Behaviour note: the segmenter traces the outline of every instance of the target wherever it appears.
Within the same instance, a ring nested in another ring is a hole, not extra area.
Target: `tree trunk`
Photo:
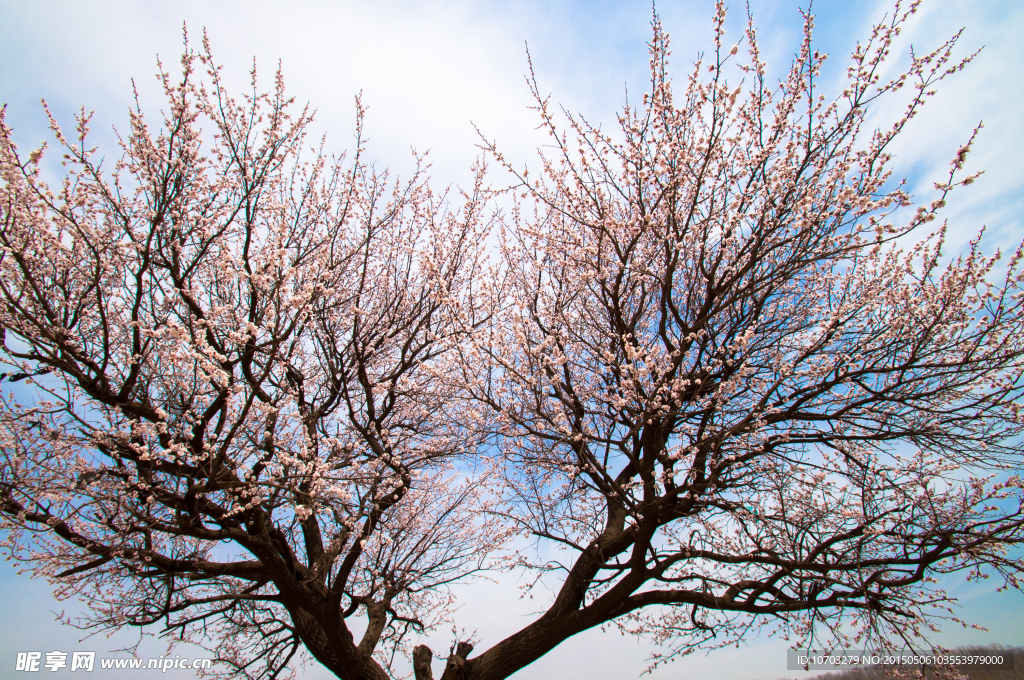
[[[470,668],[466,657],[471,653],[473,646],[470,642],[458,642],[451,651],[440,680],[463,680],[468,677]],[[420,645],[413,649],[413,657],[415,680],[433,680],[431,665],[433,654],[429,647]]]

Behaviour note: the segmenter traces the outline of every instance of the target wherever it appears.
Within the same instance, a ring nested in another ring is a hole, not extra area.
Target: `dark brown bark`
[[[433,654],[430,648],[425,645],[418,645],[413,650],[413,663],[415,680],[434,680],[432,672],[431,663],[433,659]]]
[[[474,647],[471,643],[463,641],[454,645],[446,662],[446,665],[440,680],[464,680],[470,677],[471,663],[466,659]],[[431,664],[433,657],[433,651],[425,645],[419,645],[413,649],[413,659],[415,680],[433,680]]]
[[[454,649],[450,652],[441,680],[463,680],[469,677],[470,667],[469,663],[466,658],[471,652],[473,648],[472,644],[468,642],[458,642]]]

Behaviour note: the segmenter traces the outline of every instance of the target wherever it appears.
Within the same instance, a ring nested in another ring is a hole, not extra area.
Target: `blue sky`
[[[115,155],[110,126],[125,129],[133,77],[146,108],[153,113],[161,106],[155,74],[157,53],[173,74],[180,53],[183,21],[196,43],[206,27],[216,56],[226,67],[229,82],[244,85],[254,57],[267,85],[280,59],[291,94],[317,108],[317,130],[328,132],[328,148],[338,152],[350,144],[356,92],[370,108],[367,123],[370,157],[401,172],[410,168],[409,147],[431,151],[434,178],[441,184],[468,183],[470,164],[479,153],[473,123],[519,164],[530,162],[539,139],[524,79],[528,43],[541,89],[568,109],[610,126],[627,88],[636,102],[645,86],[651,10],[647,0],[480,2],[421,0],[366,2],[189,2],[0,0],[0,101],[8,103],[7,119],[23,149],[47,138],[39,98],[43,97],[66,125],[79,106],[95,110],[96,141]],[[986,126],[974,147],[968,169],[987,171],[975,185],[956,196],[947,213],[957,243],[962,243],[987,224],[992,244],[1008,245],[1024,234],[1024,128],[1017,119],[1024,103],[1024,5],[1011,0],[931,0],[911,24],[896,54],[905,56],[908,45],[931,48],[964,26],[961,54],[986,46],[972,67],[946,82],[897,147],[896,165],[921,201],[980,119]],[[131,640],[130,635],[78,642],[81,632],[56,624],[49,610],[75,609],[74,602],[55,603],[48,587],[3,565],[0,570],[0,675],[9,676],[17,650],[113,650]],[[576,637],[517,676],[597,680],[637,677],[645,666],[646,644],[611,633],[593,631]],[[969,586],[954,578],[947,587],[963,597],[963,617],[989,628],[989,632],[945,630],[937,639],[945,644],[1024,643],[1024,596],[994,594],[995,583]],[[754,637],[746,647],[694,655],[654,673],[653,678],[696,677],[769,680],[785,675],[785,641]],[[467,588],[459,625],[476,627],[485,647],[523,625],[535,603],[519,600],[513,577]],[[816,7],[818,45],[832,56],[830,74],[842,72],[848,51],[889,4],[822,1]],[[660,1],[657,8],[673,40],[674,73],[681,79],[698,52],[710,46],[712,3],[708,0]],[[777,78],[797,46],[800,24],[796,0],[751,0],[765,57]],[[726,41],[738,40],[743,4],[735,1]],[[444,630],[431,641],[435,650],[448,646]],[[157,657],[166,647],[155,642],[143,654]],[[310,667],[303,677],[328,678],[322,669]],[[879,121],[893,112],[878,110]]]

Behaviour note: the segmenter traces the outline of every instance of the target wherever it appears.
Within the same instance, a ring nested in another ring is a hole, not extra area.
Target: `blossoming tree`
[[[106,173],[86,144],[87,116],[70,141],[53,125],[71,171],[58,192],[42,182],[39,151],[23,160],[2,127],[0,311],[8,380],[33,380],[32,389],[4,394],[0,431],[0,507],[11,554],[91,603],[91,625],[107,628],[161,622],[168,632],[213,646],[231,675],[275,678],[302,647],[345,680],[401,675],[396,656],[438,621],[473,626],[452,611],[449,584],[496,565],[529,571],[556,594],[536,620],[481,652],[468,639],[454,643],[441,678],[505,679],[584,629],[610,624],[663,645],[654,663],[734,640],[765,624],[803,643],[863,644],[916,638],[951,600],[935,583],[942,573],[995,574],[1016,589],[1022,565],[1011,549],[1024,541],[1020,478],[1024,357],[1024,245],[1007,260],[983,255],[980,237],[952,262],[944,260],[945,225],[927,233],[951,192],[974,181],[962,171],[970,140],[957,154],[933,201],[920,206],[890,174],[888,149],[941,79],[968,63],[952,59],[955,37],[887,81],[879,73],[910,11],[897,7],[854,52],[845,87],[832,101],[818,94],[823,56],[811,47],[811,17],[789,73],[776,87],[768,83],[750,21],[743,52],[723,44],[724,7],[717,6],[714,55],[696,64],[678,100],[667,75],[668,39],[655,18],[650,89],[641,109],[626,108],[615,136],[570,115],[565,133],[532,80],[541,121],[554,142],[536,178],[484,143],[515,180],[516,203],[499,225],[489,218],[482,170],[457,204],[431,192],[421,174],[392,185],[356,155],[350,162],[300,154],[309,116],[290,114],[279,77],[274,92],[236,102],[226,95],[207,51],[185,54],[181,83],[164,82],[172,107],[155,135],[137,111],[119,163]],[[908,106],[888,128],[864,131],[866,113],[878,98],[903,94]],[[510,551],[515,534],[552,546],[544,562]],[[433,679],[432,650],[421,644],[410,651],[416,680]],[[197,62],[210,70],[204,86],[193,74]]]
[[[0,498],[8,544],[15,557],[91,602],[90,626],[104,629],[160,622],[185,639],[213,640],[217,658],[242,677],[276,677],[302,647],[342,678],[386,678],[374,650],[393,650],[408,634],[444,618],[451,603],[443,586],[476,571],[508,532],[481,514],[487,470],[455,471],[481,441],[464,420],[446,362],[479,318],[483,235],[487,232],[480,185],[455,209],[430,190],[420,169],[408,182],[392,182],[362,161],[360,146],[351,160],[301,156],[309,112],[291,113],[280,75],[272,92],[235,101],[223,91],[220,74],[206,51],[185,53],[180,83],[163,76],[170,109],[156,134],[141,111],[133,113],[121,160],[106,170],[86,143],[88,116],[79,117],[76,137],[68,140],[52,120],[69,172],[60,189],[52,190],[41,180],[41,149],[20,160],[7,128],[2,126],[2,326],[8,379],[35,378],[34,393],[2,397]],[[361,615],[366,632],[356,641],[345,622]],[[196,66],[208,67],[207,85],[197,83]]]
[[[571,115],[565,135],[534,84],[537,107],[553,143],[538,179],[505,163],[534,209],[519,211],[502,247],[511,304],[476,348],[490,359],[488,381],[469,382],[476,398],[492,407],[505,461],[510,513],[531,534],[562,547],[563,558],[529,566],[560,578],[555,599],[543,617],[478,658],[473,672],[520,659],[526,663],[573,634],[607,622],[665,645],[656,663],[707,645],[729,645],[753,625],[770,624],[806,644],[825,631],[833,642],[908,640],[920,634],[946,596],[932,585],[938,573],[995,571],[1015,588],[1022,563],[1006,551],[1022,540],[1021,480],[1013,473],[1020,465],[1024,354],[1020,247],[1001,271],[981,253],[978,239],[953,263],[940,264],[944,225],[904,252],[896,245],[934,220],[950,192],[975,180],[961,175],[969,141],[957,154],[935,200],[898,222],[912,198],[889,175],[887,146],[919,110],[935,83],[970,61],[951,62],[954,38],[930,54],[913,55],[907,72],[882,82],[878,71],[909,12],[897,9],[853,55],[845,88],[833,102],[816,93],[823,57],[811,46],[812,17],[806,17],[804,40],[787,76],[776,88],[766,83],[752,24],[745,35],[750,59],[737,67],[746,81],[730,85],[724,76],[739,48],[722,47],[724,9],[719,4],[714,55],[695,66],[681,100],[675,99],[666,72],[667,40],[656,20],[649,91],[642,110],[625,109],[615,138]],[[867,106],[902,89],[910,90],[907,107],[889,129],[862,131]]]

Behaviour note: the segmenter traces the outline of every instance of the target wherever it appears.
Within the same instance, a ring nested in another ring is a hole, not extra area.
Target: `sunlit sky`
[[[352,142],[355,94],[362,91],[370,157],[402,174],[411,167],[410,150],[429,151],[437,184],[467,185],[480,140],[474,125],[518,165],[533,163],[539,138],[525,78],[528,46],[541,90],[569,110],[610,127],[627,94],[638,103],[647,81],[646,42],[650,35],[651,5],[647,0],[573,2],[568,0],[489,2],[411,0],[368,2],[189,2],[0,0],[0,100],[7,104],[7,120],[22,148],[35,146],[48,135],[40,97],[68,128],[80,106],[94,111],[95,142],[116,157],[111,128],[126,129],[134,78],[144,107],[155,116],[161,105],[155,74],[157,55],[173,74],[181,51],[183,23],[197,45],[204,27],[230,84],[245,86],[253,60],[268,87],[280,59],[290,94],[317,110],[316,130],[327,134],[327,148],[338,153]],[[985,123],[968,164],[968,171],[986,170],[979,182],[955,196],[946,214],[958,245],[987,225],[989,244],[1007,246],[1024,235],[1024,128],[1018,120],[1024,101],[1024,4],[1017,0],[927,0],[893,53],[898,62],[913,44],[918,51],[934,47],[963,27],[960,56],[985,46],[970,68],[947,81],[896,147],[896,166],[920,201],[929,201],[931,182],[946,173],[949,161],[980,120]],[[75,601],[55,602],[49,587],[4,565],[0,571],[0,676],[12,677],[17,651],[93,650],[103,654],[132,642],[131,634],[78,641],[85,633],[56,623],[50,610],[77,610]],[[651,648],[642,641],[596,630],[577,636],[514,677],[600,680],[639,677]],[[945,625],[935,641],[945,644],[1024,644],[1024,596],[995,593],[996,582],[967,585],[957,576],[944,584],[962,599],[961,618],[988,628],[987,632]],[[693,655],[652,673],[658,679],[691,677],[749,680],[808,676],[785,668],[786,641],[753,635],[743,647]],[[502,575],[495,582],[465,586],[458,591],[466,605],[457,614],[458,626],[475,632],[482,650],[525,624],[544,599],[520,600],[515,575]],[[831,55],[824,78],[838,78],[854,45],[890,3],[824,0],[815,5],[817,46]],[[681,81],[697,53],[710,47],[712,4],[709,0],[659,0],[657,10],[672,37],[674,73]],[[798,44],[801,21],[796,0],[750,0],[762,48],[775,79],[783,72]],[[734,2],[726,42],[739,40],[744,3]],[[442,629],[428,640],[436,652],[447,648],[452,634]],[[299,677],[320,679],[331,676],[313,663]],[[140,655],[157,656],[166,650],[158,643],[145,643]],[[879,122],[894,111],[875,111]],[[171,671],[162,677],[191,677]],[[99,668],[89,677],[105,679]],[[507,180],[495,172],[494,184]]]

